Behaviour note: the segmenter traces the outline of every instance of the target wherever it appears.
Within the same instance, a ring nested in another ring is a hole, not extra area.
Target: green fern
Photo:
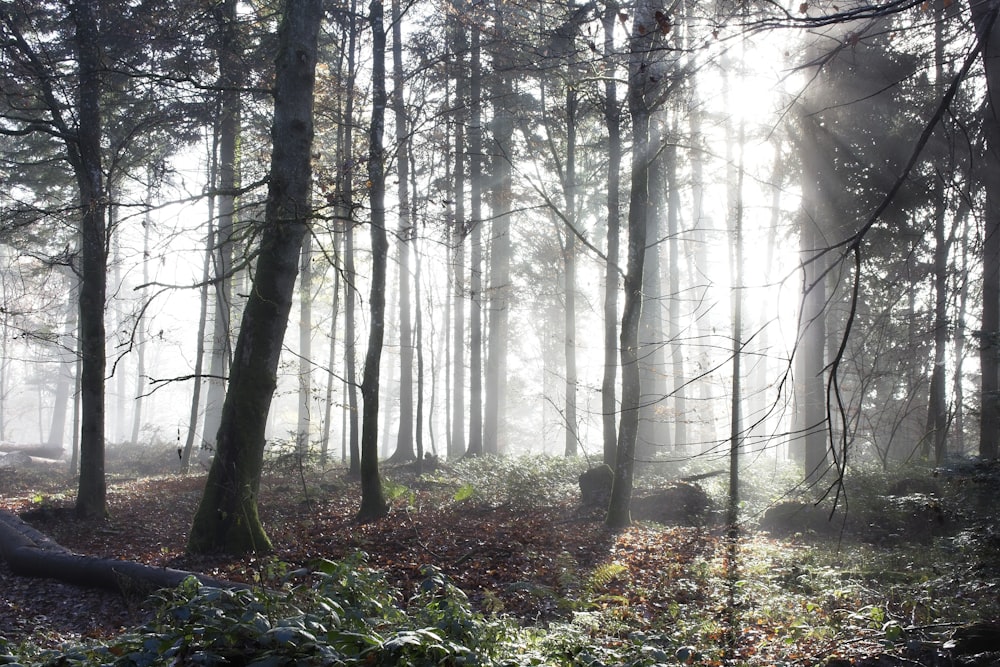
[[[602,564],[596,567],[590,575],[588,583],[588,590],[596,592],[605,588],[616,580],[625,577],[628,572],[628,568],[623,564],[616,562],[611,562]]]

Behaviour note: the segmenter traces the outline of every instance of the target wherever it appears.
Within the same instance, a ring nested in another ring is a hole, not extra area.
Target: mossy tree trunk
[[[241,324],[217,440],[217,450],[191,530],[188,545],[189,551],[242,553],[269,550],[271,545],[258,516],[257,501],[265,445],[264,430],[276,382],[277,366],[290,311],[299,264],[299,257],[310,214],[311,149],[313,134],[312,112],[318,29],[321,17],[321,0],[286,0],[279,35],[272,139],[273,143],[268,199],[254,279]]]

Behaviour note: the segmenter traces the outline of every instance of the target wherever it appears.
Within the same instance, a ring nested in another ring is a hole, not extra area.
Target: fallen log
[[[35,458],[50,459],[61,459],[64,455],[64,449],[62,445],[35,444],[28,444],[5,442],[0,442],[0,453],[23,453]]]
[[[9,512],[0,511],[0,555],[7,563],[15,575],[28,577],[49,578],[84,587],[97,587],[119,591],[124,594],[147,593],[158,589],[175,587],[192,575],[203,585],[221,588],[250,588],[246,584],[213,578],[197,573],[127,561],[83,555],[72,552]]]

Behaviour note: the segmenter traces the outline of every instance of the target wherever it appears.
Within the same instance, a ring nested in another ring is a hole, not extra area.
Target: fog
[[[642,418],[656,426],[639,454],[647,459],[676,460],[727,455],[730,438],[734,299],[743,299],[741,436],[746,450],[784,458],[805,427],[793,423],[796,383],[805,371],[794,369],[804,330],[801,303],[814,284],[804,271],[822,255],[827,304],[826,358],[817,360],[824,374],[840,356],[854,272],[840,243],[860,227],[896,172],[899,159],[872,154],[864,144],[891,139],[893,156],[912,145],[935,98],[925,95],[928,73],[901,65],[898,53],[927,53],[931,37],[901,18],[895,25],[914,31],[894,40],[868,24],[844,24],[832,32],[758,31],[725,21],[708,31],[693,14],[672,38],[678,49],[658,56],[681,85],[653,115],[658,155],[675,154],[670,173],[653,185],[655,207],[646,259],[659,267],[644,287],[647,324],[640,335],[647,385]],[[501,449],[510,453],[562,454],[567,427],[575,431],[580,453],[599,460],[602,446],[603,305],[606,259],[607,129],[597,112],[598,86],[589,80],[579,127],[575,211],[565,211],[566,80],[527,63],[515,86],[520,101],[511,156],[488,147],[487,165],[507,159],[513,171],[510,284],[485,286],[484,341],[489,337],[491,294],[506,290],[510,322]],[[197,142],[157,148],[168,156],[155,183],[131,173],[114,189],[107,297],[108,355],[106,440],[140,446],[184,441],[192,427],[189,416],[195,377],[208,223],[214,210],[208,196],[212,134],[204,128]],[[409,303],[422,328],[425,448],[443,455],[450,439],[455,307],[464,309],[464,400],[469,401],[470,308],[468,239],[463,250],[463,284],[455,300],[455,208],[451,183],[455,119],[454,88],[427,61],[440,40],[413,27],[404,55],[412,73],[405,90],[414,172],[411,191],[417,238],[406,266],[399,265],[399,240],[391,234],[387,335],[381,383],[382,455],[395,449],[400,393],[399,272],[419,273],[421,300]],[[10,172],[0,205],[9,238],[2,247],[3,331],[0,440],[72,446],[73,406],[58,399],[74,375],[74,279],[56,258],[72,253],[71,214],[43,206],[50,194]],[[878,230],[883,246],[865,259],[860,322],[839,370],[849,375],[847,397],[826,400],[844,416],[843,429],[880,452],[926,407],[927,336],[932,329],[925,200],[911,192]],[[332,54],[320,71],[315,169],[317,207],[312,227],[308,397],[301,390],[298,312],[293,309],[268,424],[268,441],[276,447],[296,441],[302,409],[308,414],[308,440],[316,448],[324,437],[326,406],[332,403],[329,448],[339,457],[345,442],[344,300],[357,299],[356,357],[367,335],[368,275],[367,202],[362,188],[354,205],[357,276],[345,275],[332,207],[322,204],[328,177],[338,171],[333,90],[340,84]],[[565,282],[562,247],[576,235],[575,322],[570,337],[577,368],[577,421],[566,423]],[[904,371],[879,367],[874,333],[887,324],[913,327],[910,352],[891,350],[899,365],[920,355],[896,386],[877,386],[873,378]],[[240,193],[237,263],[252,255],[264,189],[258,185]],[[244,185],[266,170],[265,126],[248,112],[241,161]],[[952,343],[948,354],[965,362],[963,377],[949,370],[950,401],[963,388],[974,393],[977,361]],[[489,281],[493,224],[499,214],[487,180],[483,227],[484,280]],[[234,278],[233,341],[250,279],[245,262]],[[862,184],[835,179],[852,160],[872,171]],[[742,224],[744,275],[734,276],[734,224]],[[391,233],[397,217],[395,173],[391,171],[387,217]],[[891,108],[907,117],[890,138],[882,118]],[[363,63],[357,93],[363,123],[369,92]],[[589,13],[579,28],[585,39],[596,40],[600,23]],[[975,249],[964,246],[951,259],[972,280],[977,274],[963,258]],[[899,411],[884,425],[865,411],[880,404]],[[596,73],[604,66],[581,46],[578,66]],[[205,343],[209,346],[217,304],[208,298]],[[248,92],[254,114],[267,117],[268,102]],[[806,143],[813,121],[833,138]],[[17,225],[29,207],[36,211],[30,235]],[[432,14],[414,9],[413,25],[434,26]],[[963,212],[956,197],[947,212],[956,230]],[[899,67],[868,78],[864,69],[888,62]],[[204,432],[199,418],[195,440],[211,447],[215,434]],[[627,20],[620,17],[615,45],[625,48]],[[624,271],[626,205],[622,205],[623,238],[617,266]],[[857,208],[841,207],[835,189],[854,198]],[[909,228],[895,237],[892,224],[904,217]],[[51,226],[64,241],[39,241]],[[821,232],[807,240],[801,231],[814,222]],[[364,183],[363,165],[351,159],[357,181]],[[344,45],[331,26],[331,47]],[[620,62],[609,75],[625,77]],[[622,202],[629,200],[626,168]],[[867,132],[851,125],[871,120]]]

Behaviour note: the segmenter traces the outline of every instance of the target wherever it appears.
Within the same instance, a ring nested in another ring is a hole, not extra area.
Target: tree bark
[[[303,238],[300,258],[299,297],[298,406],[296,437],[296,449],[298,456],[303,457],[308,455],[310,447],[312,380],[312,251],[311,236],[307,233]]]
[[[1000,172],[1000,25],[996,22],[1000,3],[996,0],[969,3],[978,41],[983,45],[981,55],[986,76],[987,98],[983,113],[983,127],[986,138],[986,148],[978,165],[986,191],[986,201],[982,215],[984,220],[982,333],[980,360],[982,373],[981,388],[981,409],[979,455],[985,459],[997,459],[1000,434],[1000,184],[995,176]]]
[[[942,183],[937,183],[935,187],[934,238],[934,269],[932,278],[934,291],[934,313],[933,334],[934,340],[933,365],[929,389],[928,410],[924,440],[925,444],[925,458],[929,459],[932,451],[936,465],[940,465],[945,458],[948,426],[947,388],[946,371],[949,334],[947,309],[948,299],[947,285],[949,246],[945,231],[946,202]]]
[[[465,242],[468,228],[465,205],[466,189],[466,136],[465,127],[469,119],[469,73],[466,66],[465,55],[468,49],[464,17],[457,15],[452,22],[452,41],[455,58],[455,106],[456,110],[454,138],[454,186],[453,195],[454,217],[451,233],[453,255],[452,324],[453,339],[452,360],[453,379],[451,409],[451,431],[449,439],[448,459],[457,459],[464,455],[466,450],[465,417],[466,408],[465,397],[466,388],[465,361]]]
[[[223,551],[233,553],[270,550],[271,545],[258,516],[257,500],[265,443],[264,432],[276,381],[276,373],[294,291],[302,242],[310,215],[311,150],[313,135],[313,90],[317,50],[317,35],[322,15],[321,0],[286,0],[279,31],[269,192],[255,276],[241,324],[217,442],[217,450],[191,530],[188,547],[191,552]]]
[[[404,81],[400,0],[391,0],[393,47],[393,88],[392,103],[395,127],[395,138],[397,149],[398,204],[399,292],[399,333],[400,365],[399,424],[395,451],[392,457],[392,462],[406,462],[416,459],[414,437],[414,402],[413,381],[414,351],[412,323],[410,253],[415,236],[410,207],[409,185],[409,144],[404,96]]]
[[[509,337],[509,318],[511,291],[510,276],[511,243],[510,228],[513,206],[513,168],[511,162],[514,122],[512,106],[515,102],[512,81],[514,75],[508,31],[504,21],[505,15],[498,1],[493,16],[497,38],[493,40],[492,69],[494,76],[492,89],[494,114],[492,125],[492,215],[490,249],[488,348],[485,377],[485,404],[483,420],[483,450],[489,454],[503,454],[506,449],[507,356]]]
[[[362,495],[358,518],[362,520],[371,520],[387,513],[388,506],[384,496],[378,464],[378,430],[380,369],[385,323],[385,294],[388,241],[385,226],[385,174],[383,138],[384,130],[384,117],[387,100],[385,85],[385,47],[384,12],[382,0],[372,0],[370,7],[370,19],[373,35],[373,52],[372,73],[373,81],[372,116],[369,138],[369,173],[371,217],[370,225],[372,260],[372,269],[369,304],[370,308],[370,332],[361,388],[363,408],[361,447],[361,483]]]
[[[948,317],[948,272],[949,258],[954,232],[950,238],[946,238],[945,221],[948,206],[945,185],[940,179],[935,179],[934,190],[935,213],[934,224],[934,280],[935,302],[934,339],[934,364],[929,391],[928,433],[933,435],[934,454],[937,466],[942,463],[946,454],[949,418],[947,401],[946,372],[948,345],[950,336]],[[935,85],[938,94],[943,96],[947,88],[945,77],[945,63],[944,7],[942,3],[934,3],[935,21],[934,27]]]
[[[475,21],[471,29],[470,78],[470,98],[471,112],[469,134],[470,178],[470,321],[470,343],[469,435],[467,455],[479,455],[484,453],[483,430],[483,371],[482,354],[483,350],[482,299],[483,288],[482,275],[483,262],[482,243],[482,199],[485,188],[483,173],[482,130],[481,30]]]
[[[193,388],[186,441],[179,453],[181,474],[187,474],[190,470],[191,462],[198,425],[198,419],[202,384],[201,377],[204,365],[205,341],[207,322],[209,283],[211,272],[212,245],[215,234],[215,225],[212,219],[214,208],[210,199],[209,206],[209,217],[208,248],[204,256],[202,275],[203,286],[200,290],[199,316],[197,333]]]
[[[214,300],[213,329],[208,383],[205,405],[205,416],[202,431],[203,445],[213,447],[218,433],[226,390],[226,377],[232,360],[231,331],[233,268],[236,192],[239,182],[238,141],[241,130],[241,104],[240,89],[243,84],[243,76],[239,59],[237,0],[224,0],[216,9],[219,37],[217,56],[219,68],[219,117],[216,129],[219,144],[217,196],[218,210],[214,243],[210,249],[213,254]]]
[[[146,376],[146,349],[147,343],[146,322],[141,319],[135,325],[134,339],[136,358],[136,364],[131,435],[129,441],[134,445],[138,445],[141,430],[145,399],[144,383]],[[143,231],[142,285],[140,298],[144,304],[148,298],[148,285],[150,281],[149,267],[150,247],[150,240],[152,221],[149,209],[152,205],[153,187],[152,189],[153,170],[149,168],[147,176],[149,180],[146,187],[147,199],[146,205],[147,209],[142,223]]]
[[[639,332],[643,298],[643,279],[647,240],[646,233],[650,205],[649,172],[653,149],[649,134],[651,113],[658,83],[663,78],[657,60],[658,29],[654,10],[648,0],[640,0],[635,13],[629,47],[629,77],[628,104],[633,127],[632,166],[628,228],[629,232],[620,341],[622,376],[621,412],[611,497],[605,523],[616,530],[631,523],[630,507],[633,484],[633,473],[642,389],[639,362]]]
[[[620,112],[618,106],[615,59],[614,33],[619,11],[615,3],[608,2],[602,19],[604,34],[603,55],[606,67],[604,108],[605,122],[608,131],[607,148],[608,160],[607,183],[607,256],[605,270],[604,301],[604,363],[602,383],[603,462],[610,466],[615,466],[617,450],[617,416],[618,322],[619,258],[620,236],[620,196],[622,149]]]
[[[48,435],[47,444],[60,452],[55,458],[60,458],[65,447],[65,434],[67,418],[70,412],[70,397],[76,395],[73,391],[75,380],[76,356],[71,345],[60,346],[59,356],[60,361],[50,429]],[[67,276],[70,287],[70,294],[65,322],[64,337],[66,341],[72,340],[76,331],[77,321],[78,298],[76,295],[77,277],[71,273]],[[4,430],[0,427],[0,435],[4,435]],[[4,387],[4,395],[6,395],[6,387]]]
[[[826,357],[826,308],[825,257],[822,253],[824,245],[818,225],[827,219],[827,206],[820,189],[825,173],[818,161],[825,153],[808,126],[801,131],[799,149],[803,159],[804,173],[800,236],[800,254],[803,273],[803,287],[799,331],[799,343],[796,358],[798,378],[796,382],[796,437],[800,438],[798,449],[803,465],[804,479],[809,483],[815,483],[825,474],[827,465],[827,446],[825,385]]]
[[[659,119],[651,114],[650,120],[647,177],[648,200],[645,207],[647,243],[643,265],[642,294],[643,302],[641,311],[637,344],[642,385],[635,457],[648,462],[666,451],[669,444],[669,432],[664,419],[664,409],[667,404],[666,366],[667,362],[665,320],[663,303],[661,239],[662,235],[661,212],[663,205],[660,194],[665,185],[664,159]]]
[[[345,285],[344,334],[345,390],[347,394],[348,438],[349,461],[348,472],[350,476],[359,476],[361,468],[358,388],[356,362],[356,319],[355,315],[357,299],[355,286],[357,274],[354,255],[353,156],[353,130],[354,122],[357,38],[357,0],[351,0],[347,29],[348,39],[346,96],[344,112],[342,151],[338,187],[338,214],[344,225],[344,261]]]
[[[323,427],[321,443],[320,462],[321,467],[325,467],[329,459],[332,411],[334,402],[333,397],[333,387],[336,376],[335,369],[337,345],[337,328],[340,309],[341,287],[340,272],[334,265],[334,271],[333,299],[331,311],[331,322],[329,331],[328,366],[325,393]],[[333,256],[337,262],[341,255],[340,247],[343,235],[335,226],[333,244]]]
[[[577,452],[578,437],[577,412],[577,392],[578,376],[576,354],[576,285],[577,241],[574,229],[568,228],[565,232],[565,244],[563,250],[565,291],[564,316],[564,355],[566,368],[565,389],[565,443],[564,452],[566,456],[575,456]],[[578,100],[574,85],[568,85],[566,96],[567,130],[567,147],[566,170],[564,187],[567,215],[571,227],[575,226],[577,216],[576,205],[576,131]]]
[[[742,357],[744,264],[743,253],[743,217],[744,213],[743,198],[743,184],[744,180],[743,153],[745,141],[745,120],[741,119],[737,145],[739,156],[737,165],[738,171],[734,188],[734,207],[731,212],[733,243],[731,248],[733,277],[732,282],[732,363],[730,427],[729,476],[729,492],[727,512],[728,535],[732,540],[738,536],[738,527],[740,492],[739,464],[743,430],[742,421]]]
[[[354,229],[353,220],[346,220],[344,262],[346,278],[344,286],[345,292],[345,332],[344,355],[345,360],[348,421],[348,444],[349,456],[348,473],[353,476],[360,476],[361,466],[358,385],[357,381],[356,340],[357,332],[355,311],[357,300],[354,283],[357,276],[354,257]]]
[[[79,65],[78,124],[75,146],[71,146],[70,151],[79,190],[81,211],[81,249],[82,259],[79,301],[80,306],[81,402],[80,478],[76,506],[77,514],[82,518],[102,517],[107,513],[104,451],[106,344],[104,315],[106,291],[107,252],[106,202],[102,163],[102,119],[100,110],[102,62],[96,4],[93,0],[81,0],[71,4],[71,11],[76,30],[76,45]]]
[[[680,454],[679,448],[688,448],[686,393],[681,326],[681,276],[679,247],[682,242],[680,236],[681,199],[681,186],[678,175],[678,158],[679,124],[677,120],[678,112],[671,113],[671,134],[664,154],[666,183],[668,188],[667,215],[667,261],[668,281],[667,292],[669,296],[667,324],[667,332],[670,343],[670,361],[672,380],[670,389],[673,405],[672,417],[673,423],[673,433],[670,439],[676,452]]]

